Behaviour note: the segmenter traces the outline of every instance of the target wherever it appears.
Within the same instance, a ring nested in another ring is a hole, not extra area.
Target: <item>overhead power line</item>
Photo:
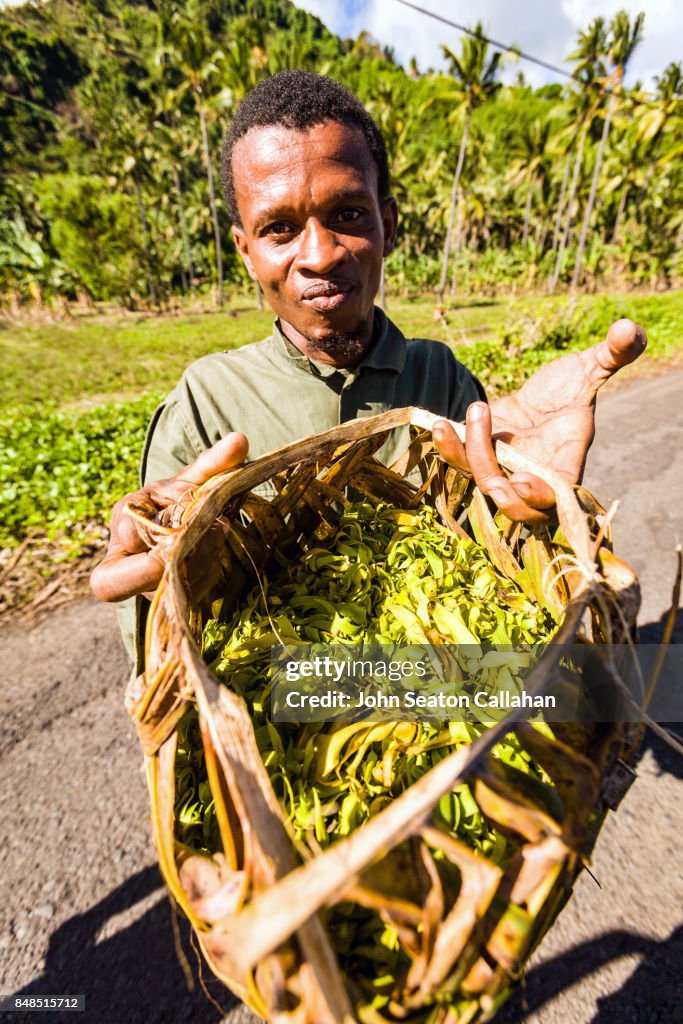
[[[482,34],[480,37],[490,44],[507,51],[513,52],[523,59],[552,71],[569,79],[581,81],[579,77],[573,73],[522,51],[518,47],[499,42]],[[477,35],[471,28],[460,24],[405,0],[396,0],[401,4],[443,23],[473,37]]]
[[[419,13],[434,18],[435,22],[439,22],[474,38],[478,37],[493,46],[498,46],[502,49],[515,54],[523,60],[528,60],[538,66],[570,80],[584,86],[587,84],[581,76],[574,72],[567,71],[566,68],[561,68],[540,57],[536,57],[531,53],[526,53],[518,47],[503,43],[475,31],[448,18],[406,0],[395,0],[404,7],[411,7]],[[658,105],[655,97],[651,96],[649,98],[641,91],[639,102],[654,109]],[[613,89],[607,88],[605,92],[608,96]],[[591,83],[594,87],[597,83]]]

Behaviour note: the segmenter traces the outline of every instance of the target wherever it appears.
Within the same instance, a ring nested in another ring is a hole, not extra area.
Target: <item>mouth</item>
[[[352,285],[341,283],[320,281],[310,285],[302,294],[302,301],[320,311],[328,311],[335,310],[343,305],[348,299],[354,290]]]

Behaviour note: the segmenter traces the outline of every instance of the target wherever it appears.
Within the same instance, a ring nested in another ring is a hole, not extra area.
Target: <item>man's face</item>
[[[301,349],[327,362],[352,364],[369,344],[372,331],[372,307],[379,285],[383,257],[393,248],[397,221],[395,201],[390,198],[380,203],[377,190],[377,170],[364,137],[356,128],[333,122],[326,122],[303,132],[275,126],[253,128],[237,142],[233,152],[233,176],[242,226],[233,228],[234,239],[252,277],[258,280],[286,335]],[[354,359],[353,340],[358,350]]]

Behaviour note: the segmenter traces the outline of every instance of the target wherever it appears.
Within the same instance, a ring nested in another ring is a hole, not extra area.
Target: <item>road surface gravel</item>
[[[174,1024],[178,1022],[246,1024],[256,1020],[204,973],[204,983],[215,1004],[202,991],[198,959],[184,922],[176,922],[160,879],[150,835],[146,790],[137,738],[122,705],[128,667],[112,608],[85,599],[58,610],[33,627],[17,624],[4,627],[0,643],[3,730],[0,734],[0,796],[3,840],[0,849],[0,993],[86,994],[85,1021],[100,1024]],[[683,761],[649,733],[636,781],[617,814],[610,816],[597,843],[591,875],[584,871],[571,901],[533,959],[524,986],[498,1017],[501,1024],[669,1024],[683,1020],[683,873],[681,811],[683,804]],[[669,601],[675,566],[674,547],[683,537],[683,372],[679,369],[655,378],[607,389],[599,404],[597,442],[590,456],[585,482],[603,502],[621,499],[614,527],[616,551],[639,571],[644,597],[640,622],[647,638],[655,639]],[[175,931],[194,985],[190,991],[177,954]],[[37,1019],[33,1013],[0,1014],[10,1024]],[[37,1020],[74,1020],[64,1014],[43,1013]]]

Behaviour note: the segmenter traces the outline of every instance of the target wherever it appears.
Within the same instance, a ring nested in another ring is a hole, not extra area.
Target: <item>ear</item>
[[[398,212],[396,200],[393,196],[389,196],[381,203],[381,211],[384,234],[384,241],[383,256],[388,256],[394,249],[398,224]]]
[[[232,229],[232,234],[236,247],[244,262],[249,275],[254,281],[258,280],[250,257],[248,240],[244,229],[233,224]]]

